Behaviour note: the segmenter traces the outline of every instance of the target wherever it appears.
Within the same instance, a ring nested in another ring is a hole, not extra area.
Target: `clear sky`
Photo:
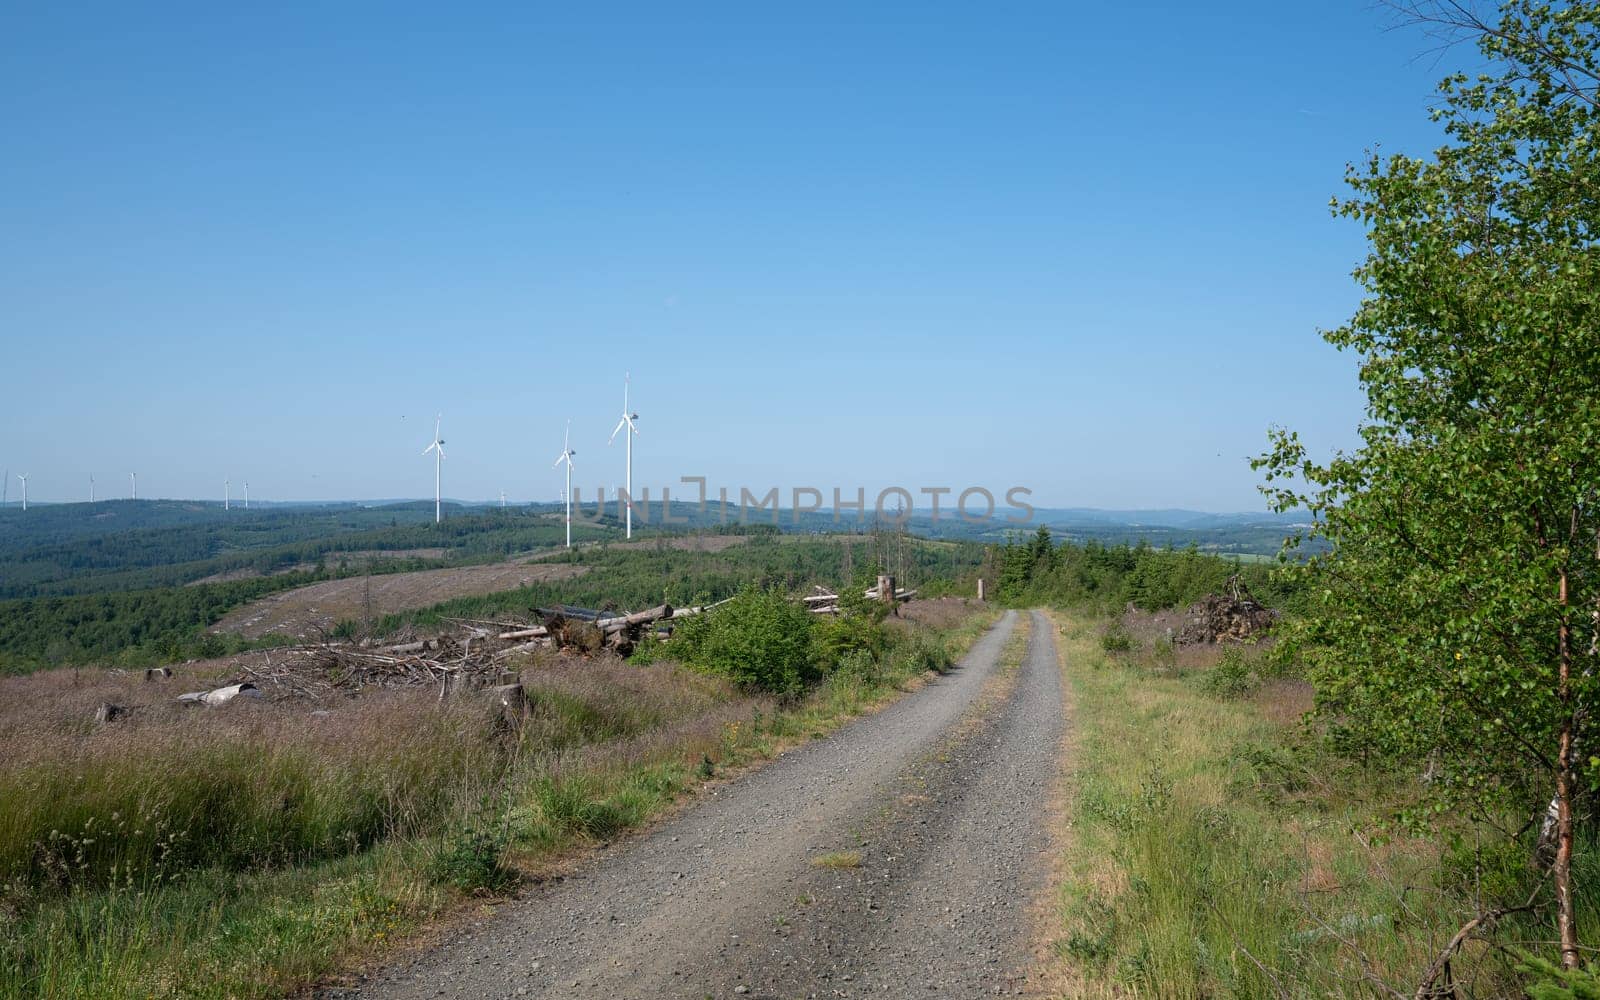
[[[561,489],[554,461],[569,416],[583,492],[622,481],[621,441],[607,448],[629,369],[640,423],[634,479],[655,489],[692,474],[734,487],[1029,486],[1038,505],[1260,509],[1246,457],[1263,449],[1269,424],[1290,424],[1321,449],[1351,444],[1362,410],[1353,365],[1316,336],[1348,316],[1358,297],[1349,273],[1365,251],[1359,227],[1328,215],[1346,164],[1372,145],[1421,154],[1437,143],[1426,113],[1437,77],[1475,57],[1463,49],[1436,61],[1415,31],[1392,31],[1367,1],[1263,2],[1215,4],[424,4],[11,4],[0,10],[0,467],[29,472],[33,498],[82,499],[92,473],[106,496],[139,470],[141,496],[220,497],[225,476],[266,500],[430,496],[432,416],[444,411],[446,496],[549,500]]]

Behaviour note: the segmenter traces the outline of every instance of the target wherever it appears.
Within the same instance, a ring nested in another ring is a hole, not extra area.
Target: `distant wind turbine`
[[[566,547],[571,548],[571,480],[573,464],[572,457],[576,452],[570,448],[570,420],[568,420],[564,440],[563,451],[552,467],[560,466],[564,461],[566,465],[566,487],[564,493],[566,508],[565,522],[566,526]]]
[[[130,482],[131,486],[130,499],[137,500],[137,491],[136,472],[130,472]]]
[[[90,474],[89,481],[89,501],[91,504],[95,502],[95,482],[94,477]]]
[[[423,455],[433,451],[436,455],[436,525],[442,520],[441,510],[441,482],[442,462],[445,457],[443,446],[444,441],[440,435],[440,428],[442,421],[442,413],[436,417],[436,429],[432,443],[424,450]]]
[[[639,416],[629,409],[628,395],[632,376],[625,372],[625,384],[624,407],[622,416],[608,441],[608,447],[625,427],[629,430],[626,439],[626,471],[625,488],[627,497],[626,514],[626,537],[631,539],[631,516],[633,497],[631,482],[632,452],[632,439],[639,433],[634,422]]]
[[[246,480],[243,485],[244,487],[244,507],[247,511],[249,508],[249,484]]]
[[[9,483],[10,474],[8,467],[0,477],[0,507],[4,507],[8,501]]]
[[[28,505],[28,497],[27,486],[29,474],[18,474],[18,478],[22,481],[22,510],[26,512]]]
[[[231,484],[229,480],[225,478],[224,487],[224,509],[226,511],[231,509],[230,500],[230,490]]]
[[[500,506],[503,510],[506,506],[506,494],[503,488],[500,492]]]

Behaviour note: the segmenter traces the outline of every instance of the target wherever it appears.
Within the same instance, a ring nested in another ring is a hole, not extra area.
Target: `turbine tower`
[[[444,441],[440,435],[440,426],[442,422],[442,413],[436,417],[436,429],[432,443],[424,450],[423,455],[434,452],[436,456],[436,488],[435,492],[436,510],[436,524],[441,522],[441,480],[442,462],[445,457],[443,447]]]
[[[231,484],[229,480],[225,478],[224,487],[224,507],[225,511],[231,510],[230,501],[230,488]]]
[[[130,499],[137,501],[137,493],[136,472],[130,472],[130,480],[131,488]]]
[[[503,510],[506,506],[506,494],[503,488],[500,492],[500,508]]]
[[[566,465],[566,487],[564,493],[566,512],[565,516],[566,532],[566,547],[570,549],[571,545],[571,480],[573,464],[572,457],[576,452],[570,448],[570,418],[564,438],[563,451],[552,467],[559,467],[564,461]]]
[[[89,481],[89,501],[91,504],[95,502],[95,484],[94,477],[90,474]]]
[[[249,508],[249,485],[247,480],[243,483],[244,489],[244,507],[247,511]]]
[[[626,512],[626,538],[631,539],[631,517],[633,497],[631,482],[632,454],[632,439],[639,433],[634,422],[639,416],[629,409],[628,394],[632,376],[625,372],[624,410],[619,423],[608,441],[608,445],[614,442],[615,437],[626,427],[628,431],[626,442],[626,468],[625,489],[627,497]]]
[[[28,505],[28,499],[27,486],[29,474],[18,474],[18,478],[22,481],[22,510],[26,512]]]

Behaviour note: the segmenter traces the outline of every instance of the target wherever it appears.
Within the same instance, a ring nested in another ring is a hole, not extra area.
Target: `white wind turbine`
[[[243,483],[244,489],[244,507],[247,511],[249,508],[249,485],[247,480]]]
[[[435,493],[436,507],[436,524],[441,522],[441,480],[442,462],[445,457],[443,447],[444,441],[440,435],[440,426],[442,422],[442,413],[436,417],[436,429],[432,443],[424,450],[423,455],[434,452],[436,456],[436,489]]]
[[[225,511],[231,510],[230,499],[230,489],[231,485],[230,480],[225,479],[224,484],[224,507]]]
[[[639,416],[629,409],[628,394],[632,376],[625,372],[625,387],[623,415],[608,441],[608,445],[614,442],[615,437],[626,427],[628,431],[626,442],[626,471],[625,488],[627,496],[626,515],[626,537],[631,539],[631,517],[633,497],[631,482],[632,452],[632,440],[639,432],[634,422]]]
[[[130,472],[130,482],[131,486],[130,499],[135,500],[137,499],[137,491],[136,472]]]
[[[89,501],[91,504],[95,502],[95,482],[94,477],[90,474],[89,481]]]
[[[566,527],[566,547],[571,548],[571,480],[573,464],[572,457],[576,452],[570,448],[570,420],[568,420],[564,441],[563,450],[553,466],[558,468],[564,461],[566,465],[566,488],[564,492],[564,496],[566,507],[565,521]]]
[[[26,512],[28,504],[28,499],[27,486],[29,474],[18,474],[18,478],[22,481],[22,510]]]

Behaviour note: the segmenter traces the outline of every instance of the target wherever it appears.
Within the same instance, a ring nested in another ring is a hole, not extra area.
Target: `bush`
[[[790,696],[821,675],[816,666],[813,617],[807,610],[777,590],[748,587],[723,606],[706,615],[688,619],[669,642],[669,653],[692,667],[730,679],[742,687]]]
[[[929,671],[944,674],[953,664],[949,650],[941,639],[918,631],[898,645],[891,655],[913,675]]]
[[[1254,662],[1236,647],[1226,650],[1216,666],[1201,676],[1200,688],[1217,698],[1234,699],[1246,697],[1260,688],[1261,676]]]
[[[505,863],[505,839],[482,830],[467,830],[447,839],[434,855],[428,867],[428,875],[435,883],[452,886],[466,892],[501,892],[516,882],[516,871]]]
[[[881,624],[883,614],[842,609],[840,614],[825,617],[813,624],[817,661],[827,669],[832,669],[846,657],[859,653],[875,659],[882,656],[888,644],[888,638]]]
[[[1114,621],[1105,629],[1100,638],[1101,649],[1109,653],[1119,653],[1131,651],[1135,645],[1134,637],[1129,633],[1120,621]]]

